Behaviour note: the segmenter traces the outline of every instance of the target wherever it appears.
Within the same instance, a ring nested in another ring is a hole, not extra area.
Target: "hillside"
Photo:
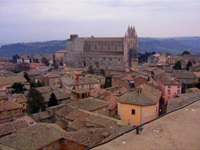
[[[193,54],[200,54],[200,37],[179,37],[175,38],[139,38],[139,53],[149,52],[153,52],[153,51],[157,52],[161,52],[173,54],[181,54],[184,50],[188,50],[189,51]],[[36,53],[40,54],[51,53],[55,53],[56,51],[66,49],[66,41],[64,40],[57,40],[53,41],[40,42],[26,43],[21,43],[9,44],[1,46],[0,51],[0,56],[3,57],[10,57],[14,54],[22,55],[23,54],[36,54]]]
[[[178,38],[139,38],[139,51],[140,53],[149,52],[155,51],[156,52],[161,52],[173,54],[180,54],[185,50],[189,51],[193,54],[200,54],[200,37],[190,37],[184,38],[186,37],[182,37]]]
[[[57,40],[53,41],[40,42],[24,43],[18,43],[5,45],[1,46],[0,51],[0,56],[6,57],[10,57],[14,54],[22,55],[23,54],[28,54],[32,55],[35,54],[45,54],[47,53],[52,54],[59,50],[67,49],[66,48],[66,41],[64,40]]]

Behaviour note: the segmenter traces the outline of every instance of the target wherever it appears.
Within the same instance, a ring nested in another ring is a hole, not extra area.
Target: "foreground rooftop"
[[[143,130],[140,134],[136,134],[135,130],[132,131],[110,142],[92,149],[96,150],[100,150],[105,149],[103,150],[114,149],[120,150],[129,149],[153,149],[151,150],[158,149],[199,149],[200,147],[200,143],[198,139],[200,139],[200,125],[199,127],[200,121],[199,117],[200,113],[200,101],[198,101],[184,108],[169,114],[150,123],[143,126]]]

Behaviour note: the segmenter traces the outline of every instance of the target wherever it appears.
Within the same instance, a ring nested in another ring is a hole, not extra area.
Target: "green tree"
[[[183,55],[187,54],[191,55],[192,54],[188,51],[185,51],[181,54]]]
[[[189,69],[192,65],[193,64],[189,61],[187,64],[186,69],[187,70],[189,71]]]
[[[42,87],[43,85],[43,83],[42,82],[38,80],[36,84],[36,87]]]
[[[105,76],[105,70],[104,69],[100,69],[100,74],[104,76]]]
[[[28,72],[24,72],[24,73],[23,77],[28,81],[26,82],[30,82],[30,78],[28,74],[26,73]]]
[[[19,55],[16,54],[12,56],[12,61],[13,63],[17,63],[17,59],[21,58],[19,56]]]
[[[88,73],[93,74],[94,74],[94,70],[92,66],[90,64],[88,71]]]
[[[49,97],[48,107],[49,107],[53,106],[58,105],[58,101],[54,93],[52,91],[50,98]]]
[[[25,92],[23,91],[27,91],[26,90],[23,84],[18,82],[15,83],[11,86],[12,90],[12,92],[11,90],[12,94],[16,93],[19,94]]]
[[[33,58],[33,62],[35,63],[39,63],[39,62],[38,58]]]
[[[174,66],[173,69],[176,70],[182,70],[181,62],[179,61],[177,61]]]
[[[112,78],[113,77],[110,76],[106,77],[104,88],[112,87]]]
[[[29,114],[31,114],[39,112],[40,110],[45,111],[46,107],[45,105],[44,98],[40,92],[36,89],[35,88],[31,88],[28,93],[27,98],[27,110]]]
[[[44,57],[43,56],[41,62],[45,64],[45,66],[49,66],[49,64],[48,60]]]

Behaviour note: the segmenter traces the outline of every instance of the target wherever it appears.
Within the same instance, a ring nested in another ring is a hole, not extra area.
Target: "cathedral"
[[[102,69],[116,69],[123,70],[126,68],[132,68],[137,67],[138,49],[138,38],[135,29],[135,27],[128,27],[127,31],[125,33],[124,37],[93,37],[95,36],[87,37],[80,37],[76,34],[74,34],[70,35],[70,37],[67,41],[67,50],[65,55],[63,59],[63,61],[67,66],[74,67],[80,67],[89,66],[98,67]]]

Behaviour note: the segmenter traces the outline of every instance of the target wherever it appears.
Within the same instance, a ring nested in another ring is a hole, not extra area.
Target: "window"
[[[43,150],[47,150],[47,147],[44,147]]]
[[[178,88],[180,88],[180,85],[178,85]]]
[[[77,148],[77,143],[74,143],[74,148]]]
[[[132,110],[131,114],[134,115],[135,115],[135,109],[132,109]]]
[[[52,144],[52,149],[56,148],[55,147],[55,144],[53,142]]]
[[[64,140],[64,144],[67,145],[68,143],[68,141],[66,140]]]
[[[177,89],[177,94],[181,94],[179,89],[178,91]]]
[[[170,84],[169,86],[168,84],[168,88],[171,88]]]
[[[172,93],[170,92],[172,91],[168,90],[168,94]]]

